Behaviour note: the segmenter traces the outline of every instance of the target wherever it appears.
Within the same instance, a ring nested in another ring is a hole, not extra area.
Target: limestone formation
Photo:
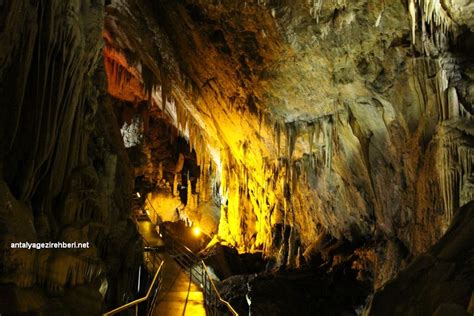
[[[106,0],[0,0],[0,230],[2,253],[0,296],[9,292],[7,302],[0,300],[0,312],[57,310],[76,314],[84,301],[93,315],[131,299],[137,270],[142,260],[142,243],[132,220],[134,207],[147,207],[151,221],[184,219],[188,224],[199,225],[212,239],[209,248],[219,243],[242,254],[260,254],[267,264],[265,275],[233,277],[254,286],[255,301],[241,283],[236,285],[242,292],[236,301],[245,303],[245,295],[261,309],[272,308],[263,296],[273,277],[286,284],[277,295],[293,288],[289,275],[305,273],[339,291],[343,283],[364,291],[351,301],[351,291],[341,292],[347,304],[336,310],[341,313],[361,313],[366,294],[375,293],[365,310],[372,315],[382,314],[385,304],[398,304],[393,314],[444,314],[469,308],[473,283],[461,278],[473,271],[469,224],[474,193],[474,59],[474,2],[469,0],[181,0]],[[10,243],[23,240],[38,242],[53,240],[90,240],[92,247],[84,251],[29,251],[9,248]],[[336,306],[334,299],[315,289],[311,295],[326,298],[329,306]],[[404,301],[399,295],[401,288],[411,292],[413,300]],[[451,285],[453,289],[444,301],[438,297]]]

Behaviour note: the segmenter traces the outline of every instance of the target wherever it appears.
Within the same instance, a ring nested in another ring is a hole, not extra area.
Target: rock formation
[[[371,304],[370,315],[468,315],[474,312],[472,289],[474,288],[474,280],[472,272],[474,265],[474,256],[472,244],[472,237],[474,233],[474,203],[470,202],[461,208],[456,215],[450,228],[434,247],[424,254],[416,258],[405,271],[401,272],[399,277],[385,286],[381,291],[376,293]],[[387,311],[388,305],[394,306]]]
[[[141,1],[120,1],[107,9],[106,28],[112,51],[122,52],[143,74],[143,85],[149,92],[152,106],[160,107],[196,151],[198,166],[212,165],[222,202],[218,236],[242,251],[260,250],[271,257],[283,252],[288,256],[280,262],[292,265],[296,256],[309,252],[318,235],[327,233],[336,238],[354,241],[366,238],[377,238],[390,253],[377,253],[380,258],[376,271],[383,271],[384,256],[416,255],[425,251],[444,234],[457,208],[472,200],[472,98],[470,92],[472,66],[467,47],[473,43],[468,18],[472,13],[472,6],[457,3],[448,8],[459,15],[452,15],[436,1],[415,2],[391,1],[315,1],[311,7],[304,3],[220,1],[151,4]],[[291,233],[281,245],[274,245],[274,232],[277,225],[289,226]]]
[[[316,257],[335,266],[341,261],[358,271],[356,278],[370,282],[372,290],[378,290],[414,262],[399,279],[374,296],[373,313],[382,313],[377,304],[384,304],[416,269],[416,263],[428,261],[431,270],[438,252],[419,256],[446,243],[441,239],[460,212],[464,212],[474,198],[474,126],[472,121],[474,97],[474,2],[467,0],[297,0],[186,0],[40,1],[8,0],[0,2],[0,127],[0,203],[4,257],[2,283],[19,290],[16,297],[31,296],[30,310],[39,309],[51,293],[63,293],[65,303],[70,291],[86,285],[98,293],[108,280],[107,305],[116,305],[140,260],[139,239],[129,218],[133,189],[149,195],[148,203],[171,216],[176,207],[218,241],[243,253],[262,253],[272,271],[300,269],[313,265]],[[11,241],[69,239],[91,240],[93,247],[86,252],[72,256],[58,252],[17,252],[8,248]],[[466,309],[468,290],[462,290],[460,296],[448,302]],[[454,277],[469,270],[468,266],[450,271]],[[109,277],[118,273],[125,275],[119,281]],[[439,305],[427,303],[432,314]],[[449,257],[451,264],[460,258]],[[459,231],[451,227],[451,236]]]
[[[141,262],[140,238],[129,218],[133,185],[133,175],[105,85],[105,75],[101,56],[104,7],[100,1],[2,1],[0,25],[0,124],[2,132],[0,138],[0,211],[2,260],[0,313],[53,311],[62,314],[98,314],[104,309],[104,296],[112,307],[129,299],[137,265]],[[61,241],[68,242],[90,242],[91,248],[82,250],[56,249],[31,250],[11,248],[11,243]]]

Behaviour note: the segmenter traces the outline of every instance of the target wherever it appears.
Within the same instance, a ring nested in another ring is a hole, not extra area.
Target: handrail
[[[163,221],[161,217],[158,213],[149,199],[147,195],[145,198],[145,200],[152,209],[153,211],[156,215],[158,220],[158,224],[161,225]]]
[[[217,296],[218,300],[225,305],[226,305],[230,312],[235,316],[239,316],[239,315],[231,305],[228,301],[224,300],[221,296],[215,285],[213,280],[212,277],[211,277],[206,264],[205,264],[203,260],[201,260],[204,270],[209,280],[213,290]]]
[[[117,314],[117,313],[125,310],[133,306],[138,306],[139,303],[143,302],[148,300],[159,274],[160,274],[164,263],[164,261],[162,261],[156,272],[148,290],[146,295],[145,296],[128,303],[127,303],[112,310],[103,314],[103,316],[107,316]]]
[[[156,215],[158,220],[158,224],[162,227],[162,232],[172,239],[174,245],[177,244],[187,252],[187,254],[181,250],[181,253],[187,257],[195,262],[199,262],[202,264],[206,279],[208,279],[210,284],[211,284],[211,288],[214,293],[219,301],[226,306],[230,313],[234,316],[240,316],[231,305],[230,303],[222,298],[208,270],[208,268],[204,261],[199,258],[192,250],[185,245],[178,241],[166,231],[165,226],[161,225],[163,222],[161,218],[151,202],[146,195],[145,200],[149,206],[151,206],[152,210]],[[207,295],[206,290],[202,294]]]
[[[207,266],[202,259],[199,258],[193,251],[169,234],[164,230],[165,234],[172,240],[173,247],[178,253],[192,261],[191,264],[201,264],[204,271],[204,275],[201,274],[201,278],[202,280],[206,279],[206,283],[209,282],[212,293],[217,299],[220,302],[224,305],[233,316],[239,316],[239,315],[229,302],[223,299],[220,294],[210,274]],[[207,290],[207,286],[203,286],[204,288],[203,294],[208,296]],[[182,262],[178,258],[174,258],[179,262]],[[189,271],[191,275],[193,271]],[[189,268],[192,270],[192,267]]]

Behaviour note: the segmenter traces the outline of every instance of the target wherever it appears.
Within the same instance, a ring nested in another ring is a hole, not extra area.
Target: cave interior
[[[161,237],[160,226],[175,232],[212,271],[217,292],[241,315],[474,315],[474,0],[0,0],[0,315],[99,315],[140,297],[135,285],[140,281],[147,243],[138,226],[145,220]],[[88,249],[20,249],[13,244],[26,242],[39,244],[58,241],[88,243]],[[143,288],[149,285],[153,271],[148,272]]]

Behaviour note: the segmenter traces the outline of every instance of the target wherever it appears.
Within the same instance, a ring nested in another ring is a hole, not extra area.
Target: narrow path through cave
[[[4,0],[0,0],[0,316],[23,315],[117,316],[143,315],[397,316],[474,316],[474,0]]]
[[[206,311],[204,305],[204,299],[202,291],[197,285],[190,281],[189,275],[184,271],[180,267],[173,259],[172,257],[166,253],[160,253],[160,260],[164,260],[162,285],[158,294],[153,314],[154,316],[179,315],[189,315],[195,316],[206,315]],[[164,246],[164,242],[159,236],[155,229],[153,224],[148,220],[138,221],[139,232],[150,247]],[[159,256],[155,252],[150,255]]]

